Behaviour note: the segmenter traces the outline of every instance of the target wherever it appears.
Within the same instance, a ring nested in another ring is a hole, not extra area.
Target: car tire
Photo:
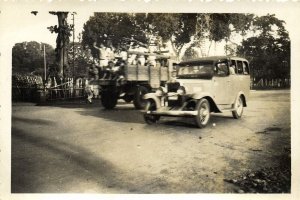
[[[200,99],[197,103],[196,107],[197,115],[195,117],[195,121],[198,128],[203,128],[209,123],[210,117],[210,105],[207,99]]]
[[[146,112],[148,111],[152,111],[156,110],[156,105],[154,101],[152,100],[147,100],[146,106],[145,109],[144,119],[146,123],[151,125],[152,124],[156,123],[160,118],[160,116],[156,115],[147,114]]]
[[[234,107],[235,109],[236,110],[232,111],[232,114],[235,119],[238,119],[242,117],[243,111],[243,106],[244,108],[243,103],[243,101],[242,96],[239,96],[239,97],[236,102]]]

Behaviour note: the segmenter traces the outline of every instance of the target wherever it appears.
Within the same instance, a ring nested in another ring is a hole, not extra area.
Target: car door
[[[230,62],[230,67],[234,69],[230,74],[228,78],[230,82],[229,84],[230,90],[230,92],[228,94],[228,98],[229,104],[233,104],[236,98],[236,96],[240,89],[240,79],[239,74],[241,74],[242,73],[240,69],[240,64],[238,67],[238,63],[241,64],[235,59],[231,59]]]
[[[225,108],[229,105],[229,98],[228,94],[230,93],[230,88],[231,82],[229,78],[229,68],[227,60],[225,61],[219,61],[215,63],[215,75],[213,79],[213,88],[214,92],[213,93],[215,101],[220,107]]]
[[[242,60],[237,59],[236,64],[237,62],[237,71],[236,76],[233,80],[233,85],[232,92],[233,90],[234,94],[232,94],[232,101],[233,103],[236,98],[236,97],[239,92],[243,92],[247,97],[248,95],[248,94],[250,82],[249,68],[248,63]]]

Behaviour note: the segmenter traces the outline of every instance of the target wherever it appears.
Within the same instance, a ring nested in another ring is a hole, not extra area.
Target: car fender
[[[213,97],[210,93],[206,92],[202,92],[198,93],[195,93],[191,95],[191,98],[199,100],[200,99],[204,97],[209,97],[213,99]]]
[[[244,92],[243,91],[239,91],[235,99],[234,104],[234,109],[235,107],[235,106],[238,100],[239,96],[242,96],[243,106],[246,107],[247,107],[246,96]]]
[[[148,93],[144,95],[143,98],[147,100],[152,99],[156,104],[156,108],[160,108],[161,106],[160,102],[160,98],[154,93]]]
[[[214,112],[222,112],[220,108],[217,105],[213,97],[210,93],[206,92],[200,92],[202,93],[198,93],[191,95],[191,97],[192,99],[199,100],[203,98],[207,99],[209,102],[211,107],[211,111]]]

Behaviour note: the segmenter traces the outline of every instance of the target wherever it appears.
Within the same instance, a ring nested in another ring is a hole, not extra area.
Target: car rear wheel
[[[244,108],[243,103],[242,96],[239,96],[239,97],[235,105],[235,110],[233,111],[232,112],[233,117],[236,119],[242,118],[241,117],[243,113],[243,106]]]
[[[147,114],[147,111],[155,111],[156,109],[156,105],[154,101],[152,100],[147,100],[145,111],[146,113],[144,115],[144,119],[146,123],[151,125],[152,124],[156,123],[160,118],[160,116],[156,115]]]
[[[208,123],[210,119],[210,105],[207,99],[200,99],[197,104],[196,107],[196,111],[198,111],[197,115],[195,117],[195,121],[198,128],[204,128]]]

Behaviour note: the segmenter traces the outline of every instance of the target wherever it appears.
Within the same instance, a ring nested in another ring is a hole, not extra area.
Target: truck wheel
[[[198,111],[197,115],[195,117],[195,121],[198,128],[204,128],[208,123],[210,119],[210,105],[207,99],[200,99],[197,104],[196,107],[196,111]]]
[[[157,122],[160,118],[161,117],[157,115],[153,115],[145,113],[144,115],[144,119],[146,123],[151,125],[152,124]],[[146,111],[147,112],[148,111],[152,111],[156,110],[156,106],[154,101],[152,100],[148,100],[146,104],[145,112]]]
[[[116,92],[107,91],[103,91],[101,95],[101,102],[103,106],[107,109],[112,109],[116,106],[118,98],[118,93]]]
[[[146,87],[142,86],[138,86],[136,89],[133,101],[133,103],[136,109],[144,109],[146,105],[147,102],[144,98],[143,100],[143,96],[147,93],[148,93],[148,89]]]
[[[241,117],[243,113],[243,101],[241,96],[240,95],[237,101],[235,106],[235,110],[233,111],[232,112],[233,117],[236,119],[242,118]]]
[[[130,95],[125,95],[123,98],[123,99],[126,103],[130,103],[134,98],[134,96]]]

